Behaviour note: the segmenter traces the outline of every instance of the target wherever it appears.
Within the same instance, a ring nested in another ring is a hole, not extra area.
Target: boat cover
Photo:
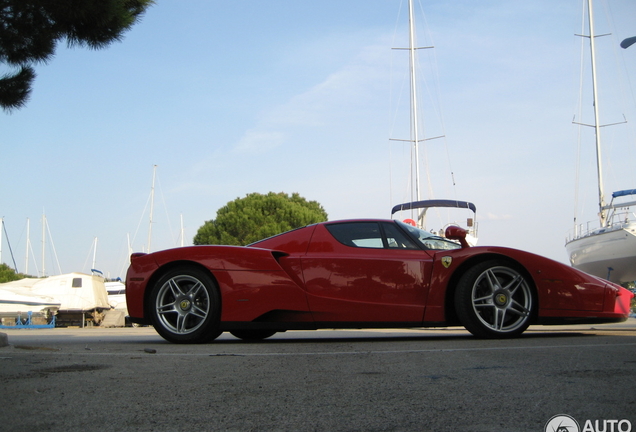
[[[96,309],[110,309],[111,307],[108,301],[108,297],[103,278],[98,276],[79,273],[70,273],[44,278],[28,278],[1,284],[0,289],[11,291],[21,295],[42,296],[53,297],[60,305],[59,312],[84,312]]]

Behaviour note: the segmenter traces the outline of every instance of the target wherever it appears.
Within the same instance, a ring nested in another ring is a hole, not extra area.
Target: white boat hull
[[[27,315],[28,312],[45,315],[54,315],[60,307],[60,302],[50,297],[44,296],[22,294],[0,289],[0,317],[14,317],[20,314]]]
[[[566,249],[570,258],[571,265],[577,269],[596,276],[618,283],[636,281],[636,222],[632,222],[615,229],[599,230],[566,243]]]
[[[120,282],[105,282],[105,287],[107,291],[109,304],[114,309],[125,309],[127,308],[125,292],[125,285]]]

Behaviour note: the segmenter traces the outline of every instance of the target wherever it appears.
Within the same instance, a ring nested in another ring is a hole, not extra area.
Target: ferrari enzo
[[[518,336],[531,324],[601,323],[625,321],[633,293],[619,286],[546,258],[518,250],[491,246],[469,247],[465,239],[466,231],[456,226],[448,227],[443,238],[396,220],[365,220],[325,221],[294,230],[245,246],[197,246],[172,249],[148,254],[133,253],[126,279],[126,293],[129,315],[133,322],[152,325],[163,338],[174,343],[201,343],[211,341],[226,331],[243,340],[261,340],[282,331],[328,328],[417,328],[461,325],[478,338],[506,338]]]

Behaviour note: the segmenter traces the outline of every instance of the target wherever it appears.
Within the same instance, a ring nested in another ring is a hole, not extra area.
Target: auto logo
[[[452,257],[448,256],[445,256],[441,258],[441,262],[442,264],[445,268],[449,268],[452,262]]]
[[[578,432],[581,430],[578,422],[572,417],[566,414],[561,414],[552,417],[544,427],[544,432]]]

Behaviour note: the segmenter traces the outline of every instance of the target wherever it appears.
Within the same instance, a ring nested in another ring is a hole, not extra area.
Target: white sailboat
[[[598,191],[599,221],[592,228],[589,224],[580,225],[575,222],[574,234],[566,240],[566,249],[572,266],[587,273],[618,283],[636,280],[636,214],[630,207],[636,207],[636,200],[625,201],[626,197],[636,196],[636,189],[621,190],[613,193],[608,205],[604,189],[601,152],[601,125],[599,121],[599,102],[597,86],[597,74],[595,40],[597,36],[594,32],[593,6],[592,0],[588,0],[588,27],[589,35],[585,36],[590,42],[592,82],[593,89],[594,123],[595,135]]]
[[[411,124],[410,139],[390,139],[394,141],[405,141],[411,143],[411,155],[413,176],[412,187],[412,201],[396,205],[392,208],[391,217],[400,212],[409,212],[409,216],[405,221],[423,229],[427,229],[443,237],[446,226],[453,225],[461,226],[468,231],[466,238],[469,245],[474,246],[477,242],[476,206],[472,202],[444,199],[432,199],[422,200],[420,184],[420,164],[419,147],[422,142],[432,138],[421,137],[420,125],[421,119],[418,107],[417,66],[416,54],[418,50],[432,48],[434,47],[417,47],[415,39],[415,28],[413,0],[409,0],[408,4],[409,22],[409,48],[397,48],[409,51],[410,96]],[[465,224],[452,220],[437,229],[432,229],[426,225],[427,212],[434,208],[438,210],[442,208],[466,210],[470,212]]]

